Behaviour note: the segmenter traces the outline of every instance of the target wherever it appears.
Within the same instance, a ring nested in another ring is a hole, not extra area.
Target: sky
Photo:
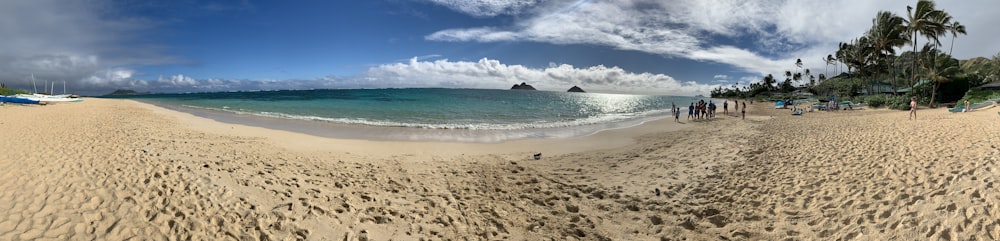
[[[564,91],[576,85],[590,92],[693,96],[708,94],[711,89],[753,83],[770,73],[782,80],[785,70],[835,75],[821,58],[836,51],[838,44],[861,36],[870,27],[877,12],[883,9],[905,17],[907,5],[915,5],[916,1],[882,0],[574,0],[339,0],[257,1],[253,0],[173,1],[129,0],[5,0],[0,2],[0,81],[10,88],[41,92],[55,84],[55,93],[62,93],[64,83],[68,92],[98,96],[119,89],[170,93],[251,90],[351,88],[471,88],[504,89],[524,81],[541,90]],[[956,37],[953,55],[958,58],[991,57],[1000,51],[1000,28],[991,25],[1000,22],[996,0],[935,1],[967,28],[968,35]],[[951,46],[952,37],[942,38],[943,50]],[[805,63],[801,71],[794,64],[797,58]]]

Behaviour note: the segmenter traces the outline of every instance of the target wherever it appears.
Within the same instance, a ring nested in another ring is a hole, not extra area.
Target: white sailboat
[[[72,96],[67,94],[59,95],[51,95],[52,92],[54,92],[54,87],[55,81],[51,84],[49,94],[41,94],[37,93],[37,86],[35,86],[35,78],[32,72],[32,80],[35,93],[31,94],[18,94],[14,96],[18,98],[22,98],[34,101],[45,102],[47,103],[52,102],[79,102],[83,100],[79,98],[72,98]],[[49,81],[46,81],[47,86]]]

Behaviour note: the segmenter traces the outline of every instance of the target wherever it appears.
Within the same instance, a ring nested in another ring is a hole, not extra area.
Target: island
[[[133,90],[127,89],[118,89],[113,92],[105,95],[106,96],[112,96],[131,95],[135,95],[152,94],[149,92],[138,92]]]
[[[581,88],[577,86],[574,86],[570,88],[567,92],[572,92],[585,93],[585,91]]]
[[[536,90],[533,86],[529,85],[524,82],[522,82],[522,83],[518,85],[519,84],[512,85],[514,86],[510,89],[513,90]]]

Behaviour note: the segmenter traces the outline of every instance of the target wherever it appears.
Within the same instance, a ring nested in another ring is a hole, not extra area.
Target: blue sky
[[[747,0],[682,1],[664,0],[573,0],[382,0],[360,1],[185,1],[93,0],[89,1],[15,0],[0,2],[0,33],[8,39],[0,47],[0,80],[11,87],[32,90],[31,74],[39,87],[45,81],[66,82],[72,93],[101,94],[120,88],[159,92],[187,92],[274,89],[423,87],[470,88],[505,88],[524,81],[544,90],[564,91],[575,84],[593,92],[681,95],[705,94],[714,87],[753,82],[768,74],[780,75],[786,70],[795,70],[794,60],[801,57],[813,74],[828,72],[821,58],[835,51],[837,44],[859,36],[869,28],[877,10],[888,10],[904,16],[906,5],[916,1],[817,0],[813,1]],[[937,2],[968,28],[969,36],[959,36],[954,55],[960,58],[989,57],[1000,51],[1000,30],[989,25],[1000,21],[990,10],[999,5],[989,0]]]

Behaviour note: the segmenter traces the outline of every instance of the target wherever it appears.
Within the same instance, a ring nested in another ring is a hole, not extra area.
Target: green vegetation
[[[901,95],[883,94],[875,94],[877,95],[860,96],[856,96],[847,100],[857,103],[864,103],[868,106],[872,108],[880,108],[885,107],[890,109],[899,110],[909,110],[909,104],[910,98],[906,96]],[[919,98],[917,102],[921,101]]]
[[[0,95],[5,95],[24,94],[28,94],[28,92],[24,91],[9,89],[4,87],[0,87]]]
[[[966,94],[966,95],[962,97],[962,100],[969,100],[970,103],[978,103],[993,99],[1000,98],[1000,90],[988,90],[970,89]]]
[[[849,41],[840,43],[836,53],[822,59],[828,66],[816,81],[807,68],[803,72],[801,58],[795,62],[795,71],[785,71],[785,82],[779,83],[769,74],[760,82],[741,87],[719,88],[711,92],[713,97],[755,98],[791,95],[794,90],[810,92],[822,98],[833,97],[865,103],[873,107],[886,107],[894,109],[908,109],[909,97],[917,97],[918,101],[933,107],[939,102],[956,102],[969,96],[981,95],[974,87],[1000,80],[1000,52],[990,58],[981,57],[965,60],[957,60],[950,55],[957,37],[967,34],[965,27],[946,12],[937,8],[932,0],[919,0],[915,6],[907,6],[907,15],[902,17],[887,11],[879,11],[872,21],[873,25],[864,35]],[[939,49],[942,45],[941,38],[951,36],[951,42],[947,54]],[[807,78],[808,82],[796,88],[790,85],[792,80],[801,80]],[[914,50],[897,54],[896,50],[908,45]],[[834,65],[835,77],[829,77],[829,65]],[[846,67],[846,72],[837,68],[841,66]],[[926,39],[926,43],[918,43],[922,39]]]

